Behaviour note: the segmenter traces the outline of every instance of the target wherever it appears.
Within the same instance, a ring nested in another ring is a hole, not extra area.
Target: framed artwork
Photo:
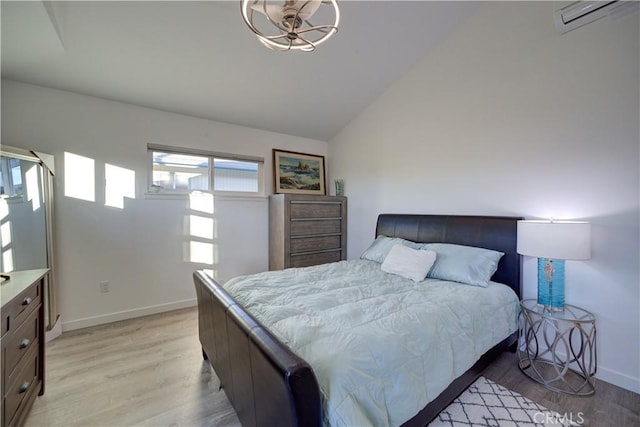
[[[294,152],[273,149],[274,165],[274,193],[310,194],[326,195],[324,156]]]

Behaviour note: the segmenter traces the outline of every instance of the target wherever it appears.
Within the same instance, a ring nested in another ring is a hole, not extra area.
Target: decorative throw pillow
[[[437,255],[436,261],[429,273],[427,277],[458,282],[476,286],[486,287],[491,278],[497,269],[498,263],[504,253],[487,249],[453,244],[437,243],[422,244],[422,249],[435,251]]]
[[[396,244],[390,249],[381,266],[382,271],[399,275],[417,282],[424,280],[436,260],[436,255],[435,251],[414,249],[400,244]]]
[[[415,249],[419,249],[422,245],[400,238],[394,237],[394,238],[381,235],[376,238],[376,239],[362,254],[360,258],[382,263],[393,246],[398,244]]]

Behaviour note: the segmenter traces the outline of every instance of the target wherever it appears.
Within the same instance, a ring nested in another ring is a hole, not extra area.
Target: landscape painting
[[[274,161],[274,188],[276,193],[310,194],[325,195],[325,175],[324,156],[279,150],[273,149]]]

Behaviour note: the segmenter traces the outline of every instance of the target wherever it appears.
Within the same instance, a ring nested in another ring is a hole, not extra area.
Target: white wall
[[[52,154],[56,157],[55,199],[59,300],[64,329],[71,329],[195,304],[195,292],[191,275],[198,268],[212,268],[221,282],[237,275],[267,270],[268,266],[268,199],[215,198],[213,216],[190,210],[188,199],[170,199],[144,196],[147,186],[147,143],[161,144],[264,157],[264,169],[267,194],[272,193],[272,148],[279,148],[327,155],[327,143],[184,116],[10,81],[2,80],[2,143]],[[65,151],[95,160],[95,202],[65,196],[64,157]],[[135,171],[135,198],[125,198],[123,209],[105,206],[105,163]],[[190,237],[189,215],[193,213],[211,218],[215,226],[214,239],[204,239],[210,246],[213,265],[191,262],[190,242],[204,240]],[[100,281],[110,281],[110,293],[99,293]]]
[[[592,259],[584,262],[567,261],[567,302],[589,309],[597,316],[598,378],[640,393],[639,242],[639,19],[637,13],[615,21],[604,19],[561,36],[553,29],[553,2],[492,2],[484,7],[330,141],[331,179],[344,178],[349,204],[349,258],[356,258],[372,240],[377,213],[388,212],[516,215],[531,218],[583,219],[593,223]],[[524,297],[536,297],[536,259],[526,257],[524,263]]]

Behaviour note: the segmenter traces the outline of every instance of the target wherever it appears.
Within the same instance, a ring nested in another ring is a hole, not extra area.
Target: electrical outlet
[[[110,285],[109,281],[103,281],[99,282],[99,289],[101,293],[108,293],[110,290]]]

